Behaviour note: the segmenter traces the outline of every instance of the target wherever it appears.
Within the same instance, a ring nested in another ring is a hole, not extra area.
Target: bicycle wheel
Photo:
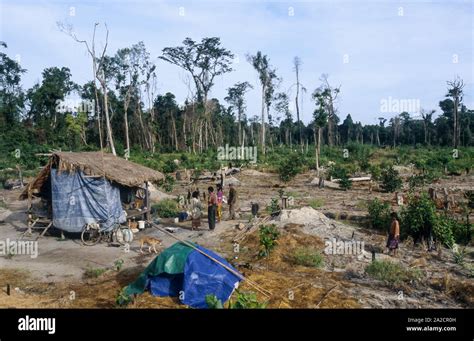
[[[101,235],[99,231],[99,229],[93,228],[86,224],[81,234],[81,240],[83,244],[87,246],[91,246],[96,244],[100,241],[101,237]]]

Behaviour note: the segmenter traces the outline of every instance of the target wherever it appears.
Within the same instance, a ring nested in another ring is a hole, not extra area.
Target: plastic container
[[[145,221],[138,221],[138,229],[140,229],[140,230],[145,228]]]

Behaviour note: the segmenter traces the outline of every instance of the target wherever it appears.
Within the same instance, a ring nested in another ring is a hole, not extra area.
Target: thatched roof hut
[[[152,169],[118,157],[108,153],[96,152],[56,152],[51,155],[48,163],[34,180],[27,185],[19,199],[24,199],[28,198],[28,193],[34,194],[39,192],[50,175],[51,168],[55,168],[59,172],[70,172],[81,171],[87,176],[91,176],[104,177],[108,180],[127,187],[137,187],[148,181],[156,181],[164,179],[164,175],[161,173]]]

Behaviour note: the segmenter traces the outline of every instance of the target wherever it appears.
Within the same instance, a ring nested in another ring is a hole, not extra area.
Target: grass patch
[[[84,274],[84,277],[87,278],[97,278],[99,277],[107,271],[107,269],[105,268],[87,268]]]
[[[366,267],[365,272],[371,277],[375,279],[380,280],[391,286],[397,286],[401,284],[415,282],[413,281],[418,281],[422,278],[422,274],[421,270],[417,269],[409,269],[400,264],[389,261],[378,261],[376,260]]]
[[[324,265],[324,258],[318,250],[311,248],[305,247],[301,247],[296,249],[294,253],[289,258],[292,263],[303,266],[307,267],[320,268]]]
[[[314,209],[317,209],[323,207],[325,203],[323,199],[311,199],[308,204],[310,204],[308,205]]]
[[[164,199],[153,205],[152,206],[152,212],[162,218],[170,218],[177,217],[179,213],[179,209],[177,201],[173,199]]]

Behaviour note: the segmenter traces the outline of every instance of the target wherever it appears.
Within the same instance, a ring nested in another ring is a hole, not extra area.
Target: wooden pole
[[[149,221],[151,220],[151,216],[150,211],[151,213],[149,198],[149,190],[148,181],[146,181],[145,184],[145,204],[147,212],[146,213],[146,217],[145,217],[147,221]]]

